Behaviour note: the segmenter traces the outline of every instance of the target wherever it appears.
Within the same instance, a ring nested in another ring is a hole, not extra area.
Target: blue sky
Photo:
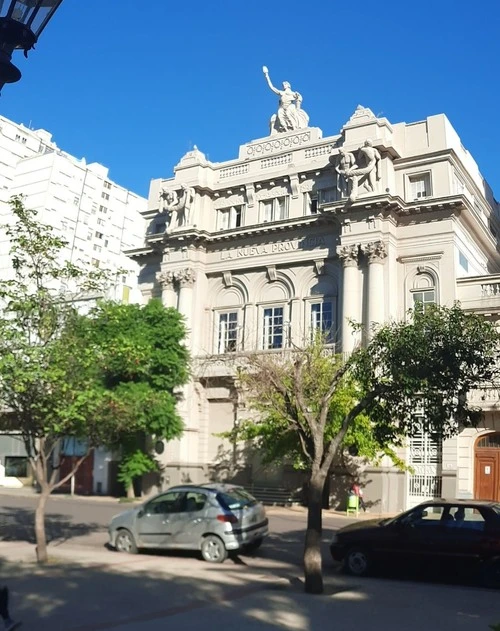
[[[499,121],[500,1],[488,0],[473,3],[462,0],[421,0],[417,3],[392,0],[382,2],[323,0],[277,2],[228,0],[170,2],[166,0],[143,2],[128,0],[65,0],[26,61],[18,51],[14,60],[24,75],[19,83],[5,86],[0,101],[0,112],[14,121],[49,130],[60,147],[72,154],[107,165],[113,181],[146,196],[151,178],[171,176],[178,159],[196,144],[213,162],[237,158],[239,144],[268,135],[268,119],[276,108],[276,97],[267,89],[261,68],[267,64],[274,84],[287,80],[304,96],[303,107],[310,116],[310,124],[321,128],[325,136],[337,133],[359,103],[394,122],[415,121],[440,112],[446,113],[496,194],[500,199],[500,126]]]

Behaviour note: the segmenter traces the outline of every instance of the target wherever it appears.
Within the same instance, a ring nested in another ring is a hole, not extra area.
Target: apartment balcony
[[[460,303],[463,309],[480,313],[489,314],[500,314],[500,274],[494,275],[480,276],[457,279],[457,299]]]

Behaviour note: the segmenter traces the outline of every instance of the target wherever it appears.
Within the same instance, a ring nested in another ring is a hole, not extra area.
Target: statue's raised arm
[[[270,126],[271,135],[278,133],[282,133],[308,127],[309,116],[301,109],[302,97],[299,93],[293,91],[289,82],[284,81],[282,90],[275,88],[270,79],[268,68],[263,65],[263,72],[269,87],[276,94],[280,97],[279,100],[278,110],[276,114],[271,117]]]
[[[270,88],[275,94],[280,95],[281,91],[273,86],[269,75],[269,71],[267,67],[268,66],[263,66],[263,72],[266,79],[267,83]]]

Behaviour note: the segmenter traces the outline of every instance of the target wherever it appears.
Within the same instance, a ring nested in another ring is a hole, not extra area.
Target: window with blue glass
[[[264,309],[263,330],[263,349],[276,349],[283,348],[284,344],[284,307],[270,307]]]
[[[311,329],[312,337],[318,333],[321,333],[324,337],[327,343],[333,342],[333,302],[329,301],[321,301],[323,302],[311,303]]]

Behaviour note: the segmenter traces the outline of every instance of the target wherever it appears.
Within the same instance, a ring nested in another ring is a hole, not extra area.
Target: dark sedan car
[[[422,504],[392,519],[380,519],[356,522],[341,529],[334,535],[330,547],[333,559],[341,562],[348,573],[359,576],[366,575],[376,568],[383,569],[390,567],[397,569],[418,567],[431,571],[436,570],[466,573],[470,577],[480,577],[484,584],[500,588],[500,504],[495,502],[455,500],[434,500]]]

